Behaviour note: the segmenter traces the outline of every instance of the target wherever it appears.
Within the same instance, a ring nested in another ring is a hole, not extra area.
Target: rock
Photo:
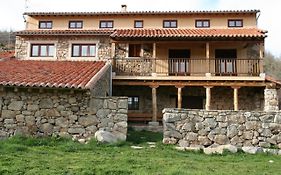
[[[182,136],[179,132],[175,131],[165,131],[164,133],[164,137],[172,137],[180,139],[182,138]]]
[[[216,149],[218,148],[211,148],[207,147],[209,148],[203,148],[203,152],[208,155],[218,153],[222,154],[222,151],[221,153],[217,151],[220,151]]]
[[[198,139],[200,145],[208,146],[212,144],[212,141],[210,140],[209,139],[207,136],[199,136]]]
[[[28,105],[27,108],[28,111],[35,111],[39,110],[39,106],[37,105]]]
[[[96,116],[99,118],[107,118],[107,117],[110,113],[111,111],[108,109],[99,109],[97,112]]]
[[[35,117],[33,116],[26,116],[25,119],[26,125],[29,126],[36,124],[35,123]]]
[[[69,128],[68,131],[70,134],[81,134],[85,132],[85,129],[83,128]]]
[[[234,125],[229,125],[231,126],[227,127],[227,136],[228,138],[232,138],[238,134],[238,131],[236,126]]]
[[[182,139],[178,141],[178,145],[181,147],[188,147],[189,146],[189,142],[185,140],[182,140]]]
[[[6,118],[15,118],[16,116],[16,111],[6,110],[2,110],[1,117],[5,119]]]
[[[222,149],[225,150],[226,150],[232,153],[236,153],[238,151],[237,147],[229,144],[225,145],[218,146]]]
[[[205,126],[206,127],[212,128],[212,129],[216,127],[217,125],[217,123],[214,118],[206,118],[203,123]]]
[[[243,134],[243,138],[249,140],[251,140],[253,137],[253,133],[254,135],[253,131],[245,131]]]
[[[8,109],[11,110],[18,111],[22,109],[24,103],[22,102],[24,101],[13,101],[8,105]]]
[[[117,108],[117,104],[114,102],[110,100],[109,100],[107,104],[109,109],[116,109]]]
[[[99,122],[99,121],[95,115],[91,115],[86,117],[81,117],[78,119],[78,123],[83,126],[97,125]]]
[[[91,126],[86,127],[86,130],[92,132],[90,133],[95,133],[97,131],[97,127],[93,125]]]
[[[126,99],[119,99],[117,103],[117,107],[123,109],[128,109],[128,100]]]
[[[197,140],[198,134],[197,133],[189,132],[188,132],[185,137],[186,140],[189,141],[193,141]]]
[[[263,152],[262,148],[258,147],[242,147],[242,149],[245,153],[254,154]]]
[[[228,140],[227,136],[223,135],[216,135],[214,139],[215,143],[217,143],[221,145],[224,145],[229,143],[229,138]]]
[[[48,109],[46,112],[46,116],[49,117],[59,117],[60,115],[60,113],[55,109]]]
[[[7,132],[0,130],[0,140],[2,138],[6,138],[8,136]]]
[[[195,129],[195,125],[194,124],[190,122],[191,123],[186,123],[182,126],[182,130],[189,131],[194,131]]]
[[[125,122],[120,122],[116,123],[117,126],[123,128],[127,128],[128,124],[127,126],[127,122],[123,121]]]
[[[16,115],[16,121],[19,122],[24,122],[24,115]]]
[[[84,139],[78,139],[78,142],[82,144],[85,144],[86,142],[86,140]]]
[[[249,130],[256,130],[260,128],[260,126],[259,122],[255,121],[247,121],[246,123],[245,121],[246,129]]]
[[[173,138],[163,138],[163,142],[162,140],[163,144],[176,144],[177,143],[177,139]]]
[[[264,142],[259,142],[259,146],[263,148],[268,148],[272,145],[270,143]]]
[[[115,135],[118,141],[126,141],[126,136],[127,138],[126,132],[125,134],[121,132],[115,131],[113,131],[112,134]]]
[[[185,151],[185,147],[176,146],[175,149],[181,151]]]
[[[201,150],[203,148],[200,146],[193,146],[191,147],[185,147],[185,150],[188,151],[195,151],[196,152]]]
[[[65,117],[60,117],[56,119],[55,118],[55,122],[56,126],[63,127],[65,128],[68,127],[69,124],[67,118]]]
[[[276,114],[274,118],[274,123],[276,123],[281,124],[281,114]]]
[[[165,122],[169,123],[173,122],[178,121],[181,119],[180,115],[176,114],[164,114],[163,119]]]
[[[4,124],[14,124],[14,119],[5,119],[4,122]]]
[[[263,129],[262,133],[261,131],[261,136],[270,137],[272,136],[271,130],[269,129]]]
[[[117,121],[127,121],[128,117],[127,114],[117,114],[114,116],[114,120]]]
[[[41,125],[40,129],[43,133],[47,135],[51,135],[53,131],[53,125],[52,125],[48,123],[45,123]]]
[[[53,101],[49,98],[44,98],[46,99],[41,99],[39,103],[39,107],[42,109],[49,109],[53,108]]]
[[[274,155],[278,155],[278,151],[280,150],[276,149],[273,149],[263,148],[263,152],[266,153],[273,154]]]
[[[72,97],[68,99],[68,102],[71,104],[75,104],[76,102],[76,98],[74,97]]]
[[[113,134],[111,132],[99,130],[99,132],[98,130],[95,134],[95,139],[100,142],[105,143],[117,143],[118,141],[117,137]]]
[[[143,149],[143,147],[139,146],[131,146],[132,149]]]

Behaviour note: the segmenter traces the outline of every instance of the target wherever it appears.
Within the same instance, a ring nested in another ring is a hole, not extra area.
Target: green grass
[[[15,175],[26,174],[32,174],[36,175],[41,174],[64,174],[68,175],[77,174],[88,175],[93,174],[112,175],[119,174],[123,175],[132,174],[153,174],[157,175],[168,174],[174,175],[191,174],[236,174],[240,175],[247,174],[264,175],[281,174],[281,156],[277,156],[264,154],[250,155],[242,153],[232,154],[228,153],[223,155],[205,155],[202,153],[175,151],[174,146],[161,144],[162,134],[147,132],[138,132],[130,130],[128,134],[128,141],[112,145],[103,145],[93,141],[88,144],[81,144],[67,139],[57,138],[29,138],[16,136],[8,139],[0,141],[0,175],[5,174],[11,174]],[[149,148],[148,141],[156,142],[156,148]],[[143,146],[143,149],[137,150],[130,148],[131,145]],[[269,163],[270,159],[274,163]]]

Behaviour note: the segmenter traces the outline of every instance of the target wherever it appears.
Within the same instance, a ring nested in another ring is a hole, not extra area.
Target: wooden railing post
[[[264,44],[262,41],[259,46],[260,46],[259,49],[259,54],[260,62],[259,60],[260,67],[259,65],[260,69],[260,73],[264,73],[263,67],[264,63],[263,61],[264,55]]]
[[[153,51],[152,60],[153,58],[152,65],[152,76],[156,76],[156,44],[154,41],[153,46]]]

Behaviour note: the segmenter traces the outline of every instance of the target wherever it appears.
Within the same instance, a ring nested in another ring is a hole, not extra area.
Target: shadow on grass
[[[135,131],[134,129],[130,128],[128,128],[127,137],[127,142],[131,143],[132,144],[140,144],[150,142],[162,142],[163,137],[163,133],[156,132],[144,131]]]

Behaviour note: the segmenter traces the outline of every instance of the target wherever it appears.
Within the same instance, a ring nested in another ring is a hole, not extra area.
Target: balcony
[[[227,58],[209,58],[211,59],[201,58],[197,59],[191,58],[171,58],[167,59],[143,58],[124,58],[120,59],[114,59],[114,68],[117,76],[150,76],[154,73],[158,75],[167,76],[204,76],[208,73],[213,76],[259,76],[259,74],[263,72],[262,68],[263,64],[261,59]]]

